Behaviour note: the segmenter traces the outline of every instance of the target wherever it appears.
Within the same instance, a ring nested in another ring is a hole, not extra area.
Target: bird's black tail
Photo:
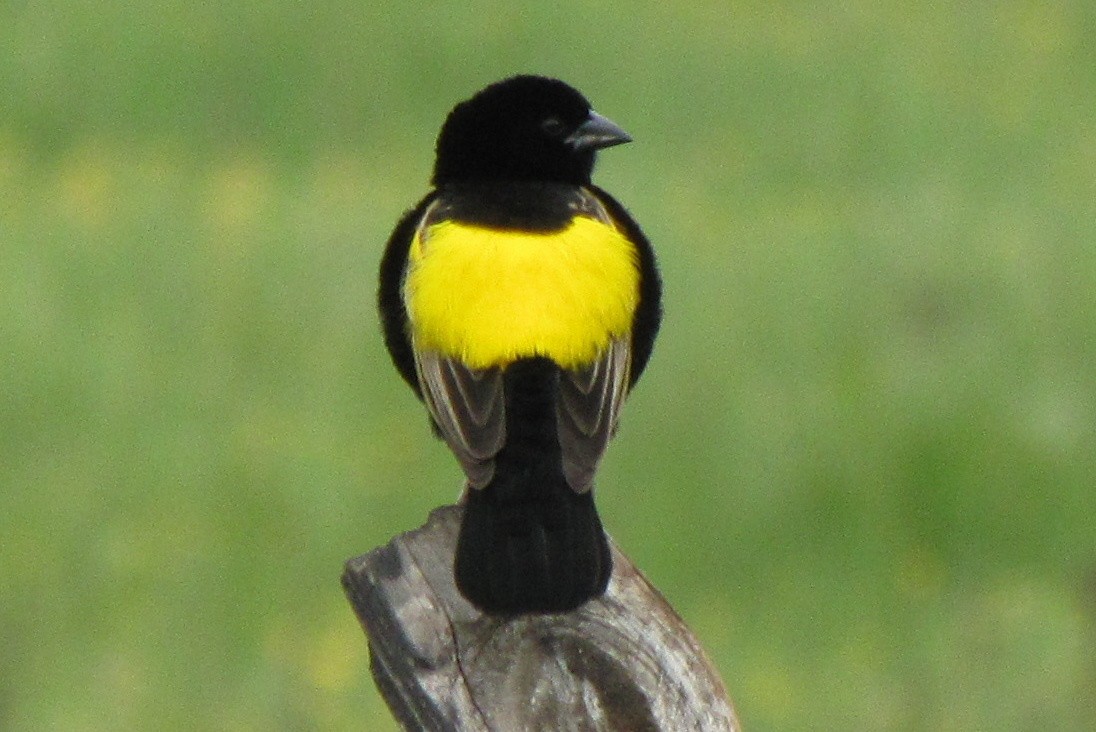
[[[483,611],[502,614],[566,612],[603,593],[611,575],[611,555],[591,493],[577,494],[560,478],[550,497],[529,501],[508,501],[499,497],[497,481],[511,476],[497,476],[495,482],[483,490],[472,490],[465,505],[465,512],[458,540],[455,570],[457,585],[463,595]]]
[[[555,403],[558,386],[558,368],[544,359],[533,359],[512,365],[506,374],[507,437],[505,445],[495,459],[495,476],[484,489],[469,489],[456,550],[455,571],[456,583],[462,594],[482,611],[499,614],[568,612],[605,591],[612,569],[610,550],[590,490],[577,494],[564,479],[555,419]]]

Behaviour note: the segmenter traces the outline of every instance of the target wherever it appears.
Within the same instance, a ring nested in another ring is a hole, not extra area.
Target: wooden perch
[[[614,572],[606,594],[568,614],[500,617],[481,614],[458,593],[453,580],[453,557],[462,508],[450,505],[433,511],[425,527],[399,536],[386,545],[347,562],[341,581],[369,640],[373,677],[396,719],[407,730],[601,730],[736,731],[740,728],[720,677],[683,621],[626,557],[613,545]]]

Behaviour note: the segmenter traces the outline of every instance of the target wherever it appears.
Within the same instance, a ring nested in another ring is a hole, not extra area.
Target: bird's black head
[[[533,180],[581,184],[589,183],[596,150],[632,140],[625,132],[613,123],[592,111],[588,102],[579,92],[561,81],[537,76],[517,76],[489,85],[470,99],[460,103],[451,111],[438,137],[433,181],[435,185],[461,181]]]

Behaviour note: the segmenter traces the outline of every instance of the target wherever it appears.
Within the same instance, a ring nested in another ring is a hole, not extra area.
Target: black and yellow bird
[[[652,248],[636,222],[614,198],[590,182],[596,150],[631,141],[622,129],[596,112],[579,92],[557,79],[519,75],[488,86],[450,111],[438,137],[432,190],[399,221],[388,242],[380,268],[379,308],[387,347],[400,374],[425,403],[436,431],[457,457],[467,477],[465,511],[456,549],[455,578],[462,595],[483,611],[498,614],[569,611],[605,591],[612,569],[610,551],[592,498],[593,476],[617,425],[622,404],[646,366],[661,319],[661,285]]]

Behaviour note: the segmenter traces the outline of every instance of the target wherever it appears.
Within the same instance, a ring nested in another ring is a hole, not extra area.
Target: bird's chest
[[[638,300],[638,273],[635,248],[614,228],[586,217],[576,217],[562,230],[548,233],[484,228],[448,221],[429,227],[413,240],[403,292],[416,348],[432,349],[459,359],[475,369],[503,365],[525,356],[545,356],[570,369],[593,361],[612,339],[627,335]]]

